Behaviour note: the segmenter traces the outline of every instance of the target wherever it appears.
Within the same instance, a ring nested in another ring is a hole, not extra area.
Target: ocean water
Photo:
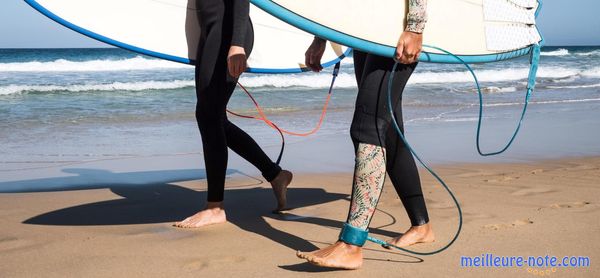
[[[14,164],[59,161],[79,161],[96,157],[109,157],[193,153],[202,152],[194,117],[195,100],[193,67],[156,59],[119,49],[103,49],[0,49],[0,169],[10,169]],[[544,47],[542,54],[537,89],[531,100],[532,112],[550,120],[556,113],[592,113],[600,110],[600,47]],[[425,129],[461,122],[474,129],[477,119],[478,99],[471,76],[462,66],[421,63],[412,77],[404,94],[404,119],[408,128]],[[311,130],[318,120],[331,78],[331,69],[326,69],[321,73],[267,75],[245,74],[239,81],[248,88],[268,114],[279,126],[299,132]],[[503,62],[473,66],[484,89],[486,123],[507,122],[506,132],[513,128],[523,103],[529,65],[526,57]],[[352,58],[344,60],[323,128],[316,136],[347,135],[357,90],[354,78]],[[279,143],[279,136],[260,122],[231,118],[258,139],[261,144],[273,147]],[[232,98],[229,108],[240,113],[255,115],[253,104],[239,89]],[[290,138],[292,142],[306,138]]]

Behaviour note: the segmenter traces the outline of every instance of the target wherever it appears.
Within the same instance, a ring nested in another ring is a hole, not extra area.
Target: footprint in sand
[[[427,206],[430,208],[435,209],[451,209],[456,208],[456,205],[453,203],[435,203]]]
[[[493,172],[489,172],[481,171],[479,172],[470,172],[456,175],[456,177],[463,178],[479,177],[492,176],[498,175],[500,173]]]
[[[467,212],[463,212],[464,220],[465,223],[468,223],[476,220],[483,219],[490,219],[494,217],[496,217],[495,216],[491,214],[475,213]]]
[[[581,165],[577,165],[572,167],[564,168],[560,169],[562,170],[565,171],[576,171],[595,170],[599,170],[600,168],[594,165],[582,164]]]
[[[557,190],[549,189],[551,188],[538,187],[535,187],[531,188],[527,188],[518,190],[511,193],[511,195],[516,196],[525,196],[534,195],[538,194],[555,192]]]
[[[454,203],[448,202],[442,202],[431,199],[426,198],[426,203],[428,208],[437,209],[447,209],[454,208],[456,207]]]
[[[521,178],[518,176],[511,176],[505,175],[503,174],[502,176],[494,179],[485,179],[482,181],[487,182],[506,182],[519,179]]]
[[[187,271],[196,271],[208,268],[221,267],[230,267],[238,263],[242,262],[246,260],[246,258],[241,256],[224,256],[220,257],[208,257],[198,258],[191,262],[187,263],[182,267]]]
[[[529,173],[536,175],[534,174],[539,174],[545,172],[545,170],[543,169],[534,169],[536,170],[533,170]]]
[[[485,229],[496,230],[512,228],[516,228],[520,226],[529,225],[535,223],[531,220],[529,219],[525,219],[523,220],[516,220],[513,222],[509,224],[504,223],[494,224],[489,224],[482,227]]]
[[[29,240],[20,239],[15,237],[10,237],[6,238],[1,238],[0,241],[0,252],[19,249],[31,246],[34,243]]]
[[[578,202],[560,203],[553,204],[549,206],[550,208],[555,209],[574,208],[579,208],[591,205],[591,202],[584,201],[580,201]]]

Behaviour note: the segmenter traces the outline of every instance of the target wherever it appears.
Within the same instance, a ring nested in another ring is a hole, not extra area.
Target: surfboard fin
[[[495,24],[491,23],[486,25],[485,29],[486,35],[486,42],[488,50],[495,51],[507,51],[521,48],[524,45],[531,45],[539,43],[542,39],[537,28],[533,25],[500,24]]]
[[[490,22],[505,22],[529,24],[536,24],[535,16],[536,8],[537,4],[532,6],[521,6],[516,4],[510,0],[484,0],[483,3],[484,16],[484,20]]]
[[[486,42],[488,50],[495,51],[507,51],[521,48],[524,45],[531,45],[539,43],[542,39],[536,26],[536,15],[539,4],[537,0],[484,0],[483,5],[484,16],[485,22]]]

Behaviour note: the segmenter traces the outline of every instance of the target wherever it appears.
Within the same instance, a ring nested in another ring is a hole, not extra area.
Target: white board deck
[[[169,60],[185,63],[194,64],[200,29],[198,15],[195,5],[196,0],[101,0],[97,1],[81,0],[24,0],[30,5],[45,15],[71,29],[104,42],[141,53]],[[312,41],[313,35],[300,30],[252,6],[251,15],[255,32],[255,45],[249,60],[250,71],[261,72],[297,72],[304,68],[304,52]],[[345,53],[348,48],[332,43],[327,49],[322,63],[328,65],[335,64]]]
[[[539,3],[535,0],[427,0],[428,21],[424,33],[424,44],[442,48],[460,56],[494,56],[526,48],[542,40],[535,24],[536,11]],[[390,48],[395,48],[398,38],[405,28],[408,1],[391,0],[251,0],[251,2],[281,19],[305,30],[362,50],[378,54],[392,54]],[[427,53],[444,54],[437,50],[425,49]],[[390,53],[378,51],[377,47],[384,49]]]

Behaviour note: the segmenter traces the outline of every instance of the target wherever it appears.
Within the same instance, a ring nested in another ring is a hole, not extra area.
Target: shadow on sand
[[[172,223],[193,214],[203,208],[206,192],[171,184],[180,181],[204,179],[203,171],[195,169],[120,173],[94,169],[65,169],[64,172],[77,175],[73,176],[0,183],[0,188],[4,188],[3,193],[64,191],[106,188],[122,198],[69,207],[45,213],[23,221],[24,224],[43,225],[66,225],[71,226],[145,224],[154,223]],[[275,229],[265,221],[265,217],[285,221],[293,221],[337,228],[342,226],[343,222],[329,219],[289,214],[274,214],[270,211],[275,207],[275,200],[271,189],[258,187],[262,182],[258,179],[248,176],[252,179],[246,184],[236,186],[236,190],[226,190],[226,207],[228,211],[228,221],[246,231],[257,234],[276,242],[293,250],[313,250],[317,248],[312,242],[292,234]],[[346,194],[332,193],[324,190],[325,185],[318,188],[288,188],[288,205],[292,208],[301,208],[349,198]],[[311,272],[328,270],[305,263],[295,265],[279,267],[292,271]],[[370,231],[380,235],[393,236],[397,234],[379,229],[373,229]],[[235,170],[228,170],[227,175],[245,174]],[[419,262],[419,258],[409,256],[412,260],[399,262]]]

